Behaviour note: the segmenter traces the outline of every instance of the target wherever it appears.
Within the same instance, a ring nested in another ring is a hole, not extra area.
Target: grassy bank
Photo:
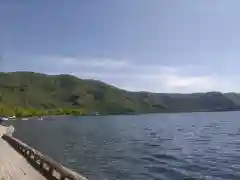
[[[22,107],[13,107],[0,105],[0,115],[3,116],[16,116],[17,118],[24,117],[28,117],[45,116],[49,116],[64,115],[68,115],[81,116],[89,114],[84,110],[82,109],[64,108],[45,109],[26,108]]]

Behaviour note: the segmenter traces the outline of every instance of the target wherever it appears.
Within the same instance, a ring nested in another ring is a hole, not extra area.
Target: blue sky
[[[239,11],[240,1],[236,0],[128,0],[40,0],[26,0],[22,1],[16,0],[1,0],[0,5],[0,50],[2,61],[0,67],[2,71],[33,71],[54,74],[66,73],[75,75],[81,78],[91,78],[101,80],[119,87],[134,91],[173,92],[187,93],[192,92],[220,91],[227,92],[231,91],[240,92],[240,32]]]

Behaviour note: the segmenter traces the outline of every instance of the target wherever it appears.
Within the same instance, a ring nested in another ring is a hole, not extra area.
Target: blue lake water
[[[216,113],[191,113],[169,114],[153,114],[133,116],[80,117],[78,118],[71,117],[59,118],[54,120],[38,121],[17,121],[11,122],[16,128],[15,136],[70,168],[86,176],[91,180],[113,180],[117,179],[124,180],[181,180],[185,179],[210,180],[240,180],[240,112],[218,112]]]

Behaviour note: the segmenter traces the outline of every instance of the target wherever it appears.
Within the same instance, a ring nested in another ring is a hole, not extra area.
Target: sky
[[[31,71],[52,74],[70,74],[85,79],[93,79],[100,80],[126,90],[137,91],[180,93],[205,92],[209,91],[240,92],[240,21],[239,0],[70,0],[0,0],[0,52],[1,58],[0,71]]]

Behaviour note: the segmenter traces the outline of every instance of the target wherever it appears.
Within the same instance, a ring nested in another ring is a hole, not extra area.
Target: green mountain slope
[[[67,75],[49,75],[30,72],[14,72],[10,73],[0,73],[0,104],[12,107],[21,107],[41,109],[67,108],[84,109],[88,112],[98,111],[104,114],[135,113],[163,112],[184,111],[197,111],[232,110],[239,109],[240,96],[238,95],[234,96],[217,92],[186,94],[173,94],[159,93],[137,92],[130,92],[112,86],[99,81],[91,80],[83,80],[73,76]],[[238,99],[235,102],[234,99]]]
[[[240,93],[226,93],[225,96],[227,97],[235,103],[235,104],[240,106]]]

